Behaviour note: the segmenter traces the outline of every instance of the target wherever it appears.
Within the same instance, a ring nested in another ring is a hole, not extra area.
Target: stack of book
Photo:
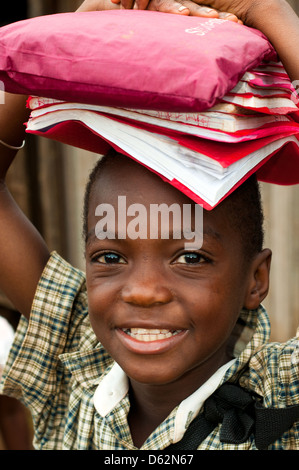
[[[27,126],[27,132],[44,136],[71,145],[102,154],[111,146],[146,166],[209,210],[213,208],[255,171],[260,180],[281,184],[299,184],[299,98],[280,62],[266,62],[245,73],[237,85],[212,108],[202,113],[190,113],[132,109],[80,104],[39,97],[30,97],[27,104],[31,110],[31,116]]]

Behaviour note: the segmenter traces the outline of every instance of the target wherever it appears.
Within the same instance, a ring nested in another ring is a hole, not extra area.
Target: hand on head
[[[240,21],[235,14],[226,11],[211,7],[210,5],[211,1],[197,3],[196,1],[188,0],[111,0],[85,0],[77,11],[96,11],[122,8],[125,9],[135,9],[157,11],[166,13],[170,13],[187,15],[211,18],[224,18],[236,22]]]

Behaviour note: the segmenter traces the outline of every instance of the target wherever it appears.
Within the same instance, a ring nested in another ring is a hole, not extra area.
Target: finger
[[[221,12],[218,10],[203,6],[203,5],[194,3],[194,0],[181,0],[181,3],[188,8],[190,12],[190,16],[206,17],[215,18],[219,18],[224,19],[242,24],[242,21],[238,19],[236,15],[226,12]]]
[[[132,9],[134,5],[135,1],[136,0],[111,0],[112,3],[120,3],[121,8],[128,9]]]
[[[138,10],[143,10],[147,9],[149,2],[149,0],[136,0],[134,7],[135,8],[140,9]]]
[[[180,0],[182,5],[188,8],[190,16],[194,16],[212,18],[217,18],[219,17],[218,12],[217,10],[212,8],[201,5],[199,5],[194,2],[190,0]]]
[[[225,12],[219,12],[219,18],[224,19],[226,20],[235,22],[239,22],[239,20],[237,16],[231,13]]]
[[[153,11],[157,11],[167,13],[172,13],[176,14],[189,15],[190,13],[188,8],[175,0],[151,0],[149,4],[147,9]]]

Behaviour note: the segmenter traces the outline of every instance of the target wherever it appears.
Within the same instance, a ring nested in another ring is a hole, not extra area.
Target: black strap
[[[266,408],[261,403],[261,398],[252,392],[247,391],[236,384],[226,383],[220,387],[206,400],[203,412],[192,421],[181,441],[170,445],[166,450],[196,450],[203,441],[213,430],[219,423],[223,423],[220,429],[220,441],[224,443],[233,444],[239,444],[243,443],[253,434],[255,438],[255,442],[257,449],[262,450],[266,449],[286,431],[292,426],[295,421],[299,419],[299,405],[291,406],[284,408]]]

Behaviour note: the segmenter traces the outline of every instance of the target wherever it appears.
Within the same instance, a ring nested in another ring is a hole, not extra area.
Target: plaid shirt
[[[30,322],[23,318],[20,322],[2,380],[2,392],[20,399],[30,408],[34,422],[35,432],[34,444],[37,449],[76,449],[135,450],[126,418],[130,404],[125,388],[119,395],[102,417],[94,405],[94,397],[108,373],[115,369],[114,361],[97,341],[89,323],[84,275],[53,253],[41,277],[33,303]],[[236,358],[223,373],[220,383],[239,380],[240,384],[264,397],[264,405],[268,407],[283,407],[299,403],[299,337],[284,343],[268,343],[270,328],[268,318],[264,309],[261,305],[258,311],[241,311],[240,322],[244,325],[235,350]],[[176,407],[143,444],[141,450],[156,450],[165,448],[173,441],[175,422],[180,407]],[[221,443],[219,437],[220,424],[201,444],[198,449],[235,450],[251,450],[256,449],[253,435],[244,444],[238,445]],[[270,449],[299,449],[299,421],[268,448]]]

